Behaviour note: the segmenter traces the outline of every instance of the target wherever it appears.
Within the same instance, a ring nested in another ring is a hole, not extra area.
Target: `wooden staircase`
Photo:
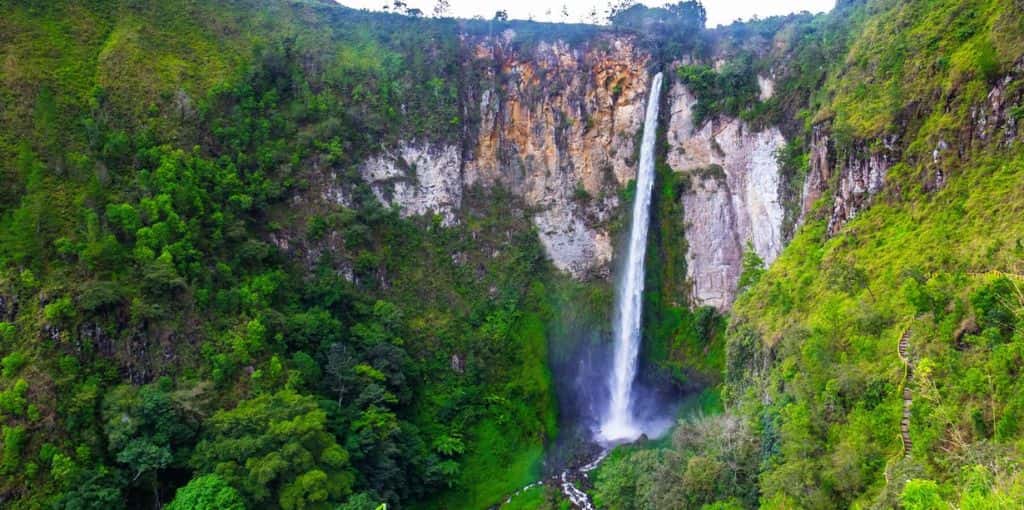
[[[910,457],[912,448],[912,440],[910,434],[910,425],[912,398],[910,386],[913,376],[913,367],[909,359],[908,352],[911,331],[909,327],[903,334],[900,339],[898,349],[899,356],[905,367],[905,375],[903,383],[903,412],[900,424],[900,432],[903,445],[904,457]]]

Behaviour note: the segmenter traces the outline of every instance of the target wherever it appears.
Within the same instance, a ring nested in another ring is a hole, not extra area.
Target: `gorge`
[[[19,509],[378,509],[649,509],[1014,508],[1024,497],[1024,293],[1024,3],[999,0],[839,0],[829,14],[800,13],[709,28],[701,2],[614,6],[600,25],[428,16],[398,1],[385,12],[361,11],[323,0],[92,0],[0,3],[0,507]]]

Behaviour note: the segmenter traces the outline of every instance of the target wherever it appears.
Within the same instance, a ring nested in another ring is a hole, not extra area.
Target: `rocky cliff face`
[[[700,126],[694,126],[692,109],[697,99],[682,85],[675,82],[669,93],[670,108],[667,162],[674,171],[687,173],[691,185],[682,198],[686,223],[685,233],[688,244],[687,273],[692,289],[691,300],[698,305],[709,305],[725,311],[734,299],[741,268],[743,252],[748,245],[768,264],[775,259],[783,246],[782,225],[784,213],[780,195],[780,173],[775,153],[786,143],[778,129],[772,128],[756,131],[740,120],[725,117],[711,120]]]
[[[800,220],[800,224],[816,201],[831,191],[832,202],[828,210],[828,235],[834,235],[861,210],[870,205],[872,198],[884,189],[889,168],[904,155],[905,140],[897,133],[881,137],[877,142],[859,141],[841,149],[834,146],[827,122],[813,127],[809,158],[810,168],[804,183]],[[924,158],[926,163],[920,184],[925,191],[933,191],[945,185],[949,163],[967,158],[971,150],[990,144],[1008,146],[1020,137],[1018,126],[1020,105],[1024,103],[1024,88],[1018,85],[1024,78],[1024,59],[1021,59],[1012,71],[997,81],[983,101],[970,108],[970,121],[959,127],[956,132],[933,134],[928,154],[906,154],[911,159]]]
[[[501,185],[520,197],[533,211],[533,222],[554,265],[578,278],[607,276],[613,252],[608,223],[619,206],[617,191],[635,177],[636,137],[642,125],[649,78],[648,55],[637,48],[630,38],[605,36],[581,45],[570,45],[561,41],[539,43],[527,53],[515,49],[515,34],[507,30],[502,36],[470,42],[474,61],[466,65],[476,73],[481,87],[469,90],[467,105],[467,118],[479,118],[478,126],[468,134],[463,147],[433,145],[409,141],[364,163],[360,172],[381,202],[399,207],[404,215],[440,214],[446,224],[457,222],[464,188]]]
[[[830,210],[827,230],[829,235],[833,235],[862,209],[870,204],[872,197],[882,190],[888,169],[899,158],[898,137],[892,135],[884,138],[881,148],[873,149],[864,144],[856,144],[842,156],[837,156],[826,126],[816,126],[813,130],[809,159],[810,168],[804,184],[800,219],[801,223],[814,204],[827,192],[833,175],[837,175]]]
[[[579,278],[608,277],[613,253],[610,224],[620,206],[618,192],[635,176],[637,152],[650,76],[649,57],[630,37],[605,35],[585,43],[541,42],[526,51],[515,44],[515,34],[509,31],[497,37],[465,42],[472,57],[466,71],[478,84],[466,92],[466,117],[475,120],[461,147],[408,141],[363,163],[360,173],[381,202],[398,207],[404,215],[439,214],[445,224],[458,223],[465,189],[474,186],[503,186],[524,201],[553,265]],[[732,304],[745,250],[748,245],[768,264],[774,260],[784,245],[780,170],[775,154],[786,142],[778,128],[756,130],[739,119],[721,117],[695,127],[692,112],[697,99],[678,82],[668,90],[668,165],[688,176],[690,184],[682,199],[686,225],[688,275],[693,303],[725,310]],[[775,85],[770,78],[758,76],[761,98],[770,99]],[[873,190],[879,173],[871,166],[865,176]]]
[[[369,159],[360,169],[361,176],[370,186],[374,194],[381,203],[399,207],[404,215],[421,215],[431,213],[441,215],[444,225],[452,225],[456,220],[456,214],[461,204],[462,192],[460,152],[453,146],[437,146],[405,142],[398,147]]]

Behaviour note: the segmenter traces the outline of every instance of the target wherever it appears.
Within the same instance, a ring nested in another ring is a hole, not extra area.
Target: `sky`
[[[603,21],[610,0],[448,0],[450,5],[450,15],[461,18],[480,16],[490,19],[498,9],[505,9],[512,19],[533,19],[538,21],[569,22],[589,22],[594,9]],[[803,11],[820,12],[831,10],[835,4],[835,0],[703,0],[708,19],[707,26],[712,27],[739,19],[746,20],[754,16],[762,18]],[[351,7],[379,10],[386,4],[391,4],[392,0],[339,0],[341,4]],[[420,8],[428,17],[433,11],[437,0],[403,0],[411,8]],[[669,2],[662,0],[650,0],[643,3],[649,6],[659,6]]]

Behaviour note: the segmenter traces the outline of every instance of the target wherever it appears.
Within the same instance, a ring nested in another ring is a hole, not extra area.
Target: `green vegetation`
[[[173,500],[165,507],[169,510],[183,510],[199,508],[218,508],[228,510],[241,510],[245,509],[243,499],[231,486],[227,484],[215,474],[198,476],[178,490]]]
[[[652,8],[639,3],[625,0],[609,4],[608,21],[615,30],[629,32],[638,37],[647,50],[660,62],[669,62],[681,55],[702,54],[707,53],[709,40],[705,29],[706,12],[701,2],[697,0],[687,0]]]
[[[594,500],[603,508],[624,508],[1010,508],[1024,498],[1023,428],[1024,261],[1024,149],[977,118],[998,83],[1009,119],[1022,119],[1020,77],[1005,81],[1024,53],[1024,13],[1019,3],[992,0],[844,1],[828,16],[802,14],[706,30],[700,3],[618,9],[608,29],[496,20],[462,21],[353,11],[324,1],[5,2],[0,21],[0,501],[18,509],[255,508],[486,508],[543,475],[545,449],[559,434],[550,362],[564,356],[579,329],[604,330],[612,293],[605,282],[572,282],[548,264],[525,203],[500,187],[467,189],[457,225],[444,226],[441,217],[406,217],[380,204],[360,175],[360,163],[402,140],[441,142],[472,151],[465,138],[478,121],[476,88],[488,73],[465,41],[514,29],[518,36],[505,50],[525,59],[540,41],[561,38],[574,45],[608,31],[639,38],[655,65],[690,62],[671,71],[696,94],[698,123],[720,115],[739,117],[756,129],[777,124],[792,142],[780,154],[790,245],[769,269],[748,249],[735,308],[728,317],[688,304],[682,194],[690,182],[658,165],[646,281],[643,361],[657,379],[697,395],[683,407],[684,419],[669,439],[619,448],[595,474]],[[831,205],[827,197],[794,229],[814,129],[829,134],[834,165],[880,153],[892,158],[883,193],[832,237],[826,235]],[[904,458],[899,435],[903,373],[895,342],[911,328],[913,450]],[[507,508],[564,508],[552,488],[534,488],[518,496]],[[757,75],[775,77],[775,97],[760,99]],[[582,208],[598,199],[579,189],[568,191]]]
[[[618,448],[602,465],[595,475],[594,500],[602,508],[632,509],[649,508],[701,508],[716,502],[729,508],[747,508],[757,502],[754,478],[757,472],[758,444],[754,435],[743,421],[732,416],[719,414],[712,416],[700,416],[682,421],[674,430],[669,447],[657,447],[635,446]]]
[[[658,379],[688,391],[695,391],[719,383],[724,361],[724,336],[726,320],[711,307],[694,308],[689,304],[690,284],[687,280],[685,225],[686,220],[681,201],[682,195],[690,184],[688,175],[674,172],[668,165],[660,162],[656,165],[655,187],[652,197],[652,223],[648,238],[645,280],[642,359]],[[664,161],[667,148],[665,141],[665,125],[660,125],[659,131],[658,161]],[[706,171],[722,173],[722,169],[716,166]]]
[[[736,117],[757,104],[759,90],[750,57],[741,57],[730,61],[719,71],[705,65],[684,65],[677,68],[676,72],[680,81],[699,99],[693,109],[693,121],[695,126],[700,126],[708,119],[721,115]]]
[[[732,115],[749,120],[783,118],[784,131],[799,138],[778,156],[788,180],[807,173],[807,146],[814,125],[833,137],[835,158],[863,157],[885,149],[896,155],[883,194],[832,237],[825,236],[832,203],[822,201],[770,269],[749,253],[744,257],[740,291],[725,337],[723,413],[682,421],[671,445],[619,448],[597,472],[593,495],[606,508],[1017,508],[1024,492],[1021,445],[1019,382],[1024,325],[1022,201],[1024,154],[1018,141],[1007,145],[971,141],[979,122],[975,113],[995,84],[1002,83],[1004,96],[1019,102],[1019,76],[1003,82],[1024,53],[1020,8],[993,1],[936,1],[848,3],[829,16],[793,22],[773,35],[785,54],[755,56],[741,80],[771,61],[781,66],[775,97],[762,107],[752,106],[750,83],[720,86],[727,73],[696,65],[679,68],[680,78],[695,91],[704,115]],[[909,327],[913,372],[910,457],[903,457],[900,436],[903,367],[895,352],[900,335]],[[719,32],[742,55],[742,37],[757,37],[759,27],[782,24],[768,20]],[[935,186],[932,152],[941,139],[958,146],[942,159],[943,184]],[[888,149],[876,141],[890,134]],[[721,456],[724,441],[733,457]]]
[[[351,509],[391,505],[458,508],[487,506],[539,476],[543,445],[557,434],[555,407],[547,363],[553,301],[565,282],[548,265],[532,227],[521,204],[501,190],[470,192],[464,222],[447,229],[430,217],[406,219],[380,205],[359,178],[356,164],[400,137],[457,141],[462,128],[458,86],[464,55],[452,22],[356,12],[327,4],[252,1],[228,4],[104,2],[4,6],[0,52],[8,57],[0,89],[4,104],[0,145],[0,323],[3,498],[15,508],[143,508],[173,501],[171,509],[213,504],[222,507],[308,508],[338,505]],[[355,190],[349,205],[323,203],[325,178]]]
[[[1016,370],[1014,342],[1019,341],[1022,304],[1006,277],[974,277],[970,272],[990,268],[1010,268],[1019,263],[1019,230],[1008,226],[1002,209],[1017,210],[1024,205],[1005,194],[1021,184],[1020,154],[1008,159],[981,156],[938,193],[891,205],[877,204],[859,216],[838,236],[822,244],[823,223],[814,222],[802,229],[784,255],[739,301],[729,340],[728,393],[734,405],[763,418],[762,440],[777,445],[759,482],[765,497],[784,496],[808,507],[844,506],[853,502],[893,504],[901,489],[885,485],[885,471],[931,477],[957,487],[960,469],[986,469],[1005,477],[995,485],[1003,491],[1014,491],[1016,470],[998,463],[1015,457],[1016,427],[999,429],[1007,412],[1012,414],[1020,389],[1008,377]],[[906,326],[912,327],[911,354],[917,361],[911,429],[915,445],[910,459],[899,460],[898,430],[901,403],[898,386],[902,370],[895,354],[896,342]],[[766,354],[778,359],[767,373],[752,370]],[[978,244],[995,247],[979,253]],[[816,473],[810,479],[797,473]]]

